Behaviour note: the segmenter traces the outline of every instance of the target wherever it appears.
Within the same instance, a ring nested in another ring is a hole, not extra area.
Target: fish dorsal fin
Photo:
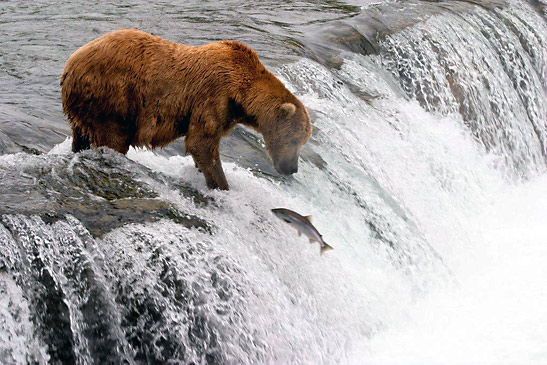
[[[312,216],[310,215],[303,217],[310,223],[312,223]]]

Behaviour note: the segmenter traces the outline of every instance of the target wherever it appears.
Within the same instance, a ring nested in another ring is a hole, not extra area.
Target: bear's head
[[[301,147],[308,141],[312,134],[312,125],[308,114],[303,104],[296,100],[296,103],[289,102],[281,103],[277,109],[275,121],[263,127],[261,131],[266,145],[267,150],[273,162],[276,171],[285,175],[290,175],[298,171],[298,160]]]

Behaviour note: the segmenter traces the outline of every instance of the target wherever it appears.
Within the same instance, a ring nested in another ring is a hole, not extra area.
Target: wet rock
[[[165,218],[169,219],[188,228],[199,228],[208,232],[212,231],[210,225],[205,221],[194,215],[182,213],[176,209],[170,204],[158,199],[136,198],[131,198],[127,199],[118,199],[110,201],[88,202],[84,204],[80,201],[68,200],[54,212],[50,210],[40,215],[43,220],[47,223],[52,223],[63,218],[69,214],[79,219],[94,237],[101,237],[106,233],[130,223],[138,223],[156,221]]]
[[[223,139],[221,145],[221,153],[226,160],[235,162],[242,166],[250,169],[254,172],[258,172],[270,176],[279,176],[273,167],[262,140],[257,134],[238,126],[233,130],[231,134]]]
[[[43,218],[45,222],[52,223],[70,214],[79,219],[94,236],[100,236],[126,224],[169,219],[186,227],[197,228],[210,231],[211,227],[208,223],[195,215],[189,214],[158,198],[157,193],[143,180],[160,181],[172,188],[177,186],[181,194],[190,198],[198,205],[208,204],[211,199],[205,197],[194,189],[179,182],[172,184],[169,178],[150,171],[144,167],[127,159],[121,155],[106,151],[86,151],[77,155],[35,157],[34,163],[27,163],[20,166],[0,167],[0,176],[2,180],[0,187],[0,214],[16,214],[37,215]]]
[[[21,152],[23,151],[21,147],[16,144],[4,133],[0,130],[0,155],[5,154]]]

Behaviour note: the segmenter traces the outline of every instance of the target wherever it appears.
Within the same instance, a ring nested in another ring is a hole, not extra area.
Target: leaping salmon
[[[273,214],[280,219],[287,223],[298,231],[299,236],[303,234],[308,237],[310,243],[319,242],[320,246],[320,253],[321,255],[326,251],[334,249],[329,244],[325,243],[322,236],[313,225],[311,220],[311,216],[303,216],[291,210],[283,208],[272,209]]]

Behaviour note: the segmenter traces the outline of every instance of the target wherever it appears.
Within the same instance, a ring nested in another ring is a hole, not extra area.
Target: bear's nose
[[[298,172],[298,165],[296,164],[292,165],[294,164],[287,165],[289,164],[284,164],[286,165],[281,165],[279,171],[280,172],[284,175],[290,175],[294,174]]]
[[[287,162],[283,161],[282,163],[278,164],[275,165],[276,170],[280,173],[284,175],[290,175],[295,173],[298,172],[298,164],[296,163]]]

